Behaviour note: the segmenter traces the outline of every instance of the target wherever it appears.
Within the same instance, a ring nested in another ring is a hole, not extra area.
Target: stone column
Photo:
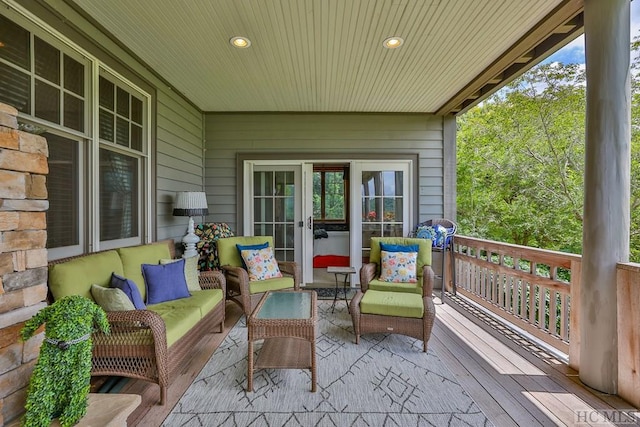
[[[48,172],[48,150],[45,138],[17,130],[17,111],[12,107],[0,103],[0,425],[5,425],[23,413],[27,386],[44,336],[42,332],[26,342],[22,342],[18,335],[24,323],[46,305],[47,285],[46,219],[45,212],[48,206],[45,176]]]
[[[617,326],[616,263],[629,261],[630,201],[630,0],[584,0],[587,91],[586,96],[586,150],[582,274],[581,278],[582,286],[579,304],[581,324],[580,331],[580,360],[579,373],[581,381],[592,388],[611,394],[617,393]]]

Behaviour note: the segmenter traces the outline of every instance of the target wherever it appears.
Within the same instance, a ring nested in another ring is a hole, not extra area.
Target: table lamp
[[[182,239],[185,249],[183,258],[187,258],[198,255],[195,246],[200,239],[194,232],[194,225],[193,216],[204,216],[208,214],[208,206],[205,192],[192,192],[187,191],[183,192],[177,192],[176,197],[175,206],[173,210],[173,216],[188,216],[189,218],[187,233]]]

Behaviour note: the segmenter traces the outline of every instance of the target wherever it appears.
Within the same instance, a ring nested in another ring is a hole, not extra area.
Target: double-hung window
[[[52,29],[40,27],[15,11],[3,9],[0,13],[0,31],[2,46],[0,50],[0,102],[14,106],[19,112],[18,120],[25,129],[37,128],[47,140],[49,149],[49,173],[47,177],[48,200],[47,223],[49,255],[51,259],[124,245],[143,243],[149,220],[149,202],[150,182],[145,177],[149,169],[149,95],[86,52],[57,35]]]

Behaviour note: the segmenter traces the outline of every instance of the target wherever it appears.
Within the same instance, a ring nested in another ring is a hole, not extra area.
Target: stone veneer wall
[[[45,138],[17,130],[17,109],[0,103],[0,425],[5,425],[23,413],[27,386],[44,337],[42,329],[30,340],[23,342],[18,335],[24,323],[46,305],[47,288],[46,211],[48,207],[46,183],[48,148]]]

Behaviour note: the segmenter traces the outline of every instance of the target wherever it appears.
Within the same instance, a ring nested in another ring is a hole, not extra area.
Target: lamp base
[[[182,241],[185,247],[185,250],[182,256],[184,258],[189,258],[195,256],[199,256],[195,246],[201,239],[194,233],[194,222],[192,217],[189,217],[189,223],[187,233],[182,239]]]

